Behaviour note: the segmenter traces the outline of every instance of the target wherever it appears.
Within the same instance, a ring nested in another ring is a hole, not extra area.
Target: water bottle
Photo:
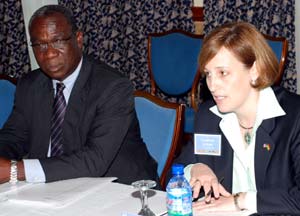
[[[174,164],[172,167],[172,173],[173,177],[172,177],[167,185],[166,189],[167,195],[167,204],[168,216],[192,216],[192,191],[191,187],[189,183],[184,176],[184,174],[183,169],[184,169],[183,165],[179,164]]]

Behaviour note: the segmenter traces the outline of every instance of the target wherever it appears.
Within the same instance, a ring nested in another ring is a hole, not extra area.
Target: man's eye
[[[45,43],[33,43],[32,46],[33,47],[41,48],[42,47],[47,46],[47,44]]]
[[[54,41],[53,40],[52,44],[57,45],[61,45],[65,42],[61,39],[58,39]]]
[[[42,49],[48,48],[47,47],[47,43],[41,43],[37,44],[37,48],[38,47]]]
[[[57,42],[55,43],[60,43],[61,44],[65,42],[67,40],[59,39],[55,41]]]

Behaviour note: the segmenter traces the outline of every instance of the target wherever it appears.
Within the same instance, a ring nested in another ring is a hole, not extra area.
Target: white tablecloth
[[[32,184],[21,182],[12,187],[9,183],[0,184],[0,216],[95,216],[127,216],[136,215],[139,211],[141,207],[140,194],[136,189],[129,185],[110,182],[115,178],[80,178],[43,184]],[[166,215],[165,192],[161,191],[152,190],[148,191],[149,195],[148,202],[150,208],[157,216]],[[194,212],[193,216],[242,216],[249,215],[251,212],[228,212],[208,213]]]
[[[20,188],[6,192],[4,188],[9,188],[9,184],[0,185],[0,215],[3,216],[43,216],[47,215],[60,216],[73,216],[82,215],[86,216],[95,215],[120,216],[125,213],[136,213],[141,209],[140,194],[136,189],[129,185],[110,182],[110,179],[100,178],[83,178],[81,179],[76,179],[44,184],[20,184]],[[150,207],[157,215],[161,215],[166,211],[165,202],[165,192],[150,190],[149,193],[149,197],[148,202]]]

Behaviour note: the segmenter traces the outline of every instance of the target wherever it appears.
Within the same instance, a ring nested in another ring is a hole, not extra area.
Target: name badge
[[[194,134],[194,153],[200,155],[207,155],[220,156],[221,154],[221,135],[203,134]]]

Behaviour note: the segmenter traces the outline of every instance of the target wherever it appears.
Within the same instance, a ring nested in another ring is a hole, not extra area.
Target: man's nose
[[[54,48],[53,47],[51,43],[47,44],[47,49],[45,51],[45,55],[49,58],[56,57],[58,54],[58,50]]]

